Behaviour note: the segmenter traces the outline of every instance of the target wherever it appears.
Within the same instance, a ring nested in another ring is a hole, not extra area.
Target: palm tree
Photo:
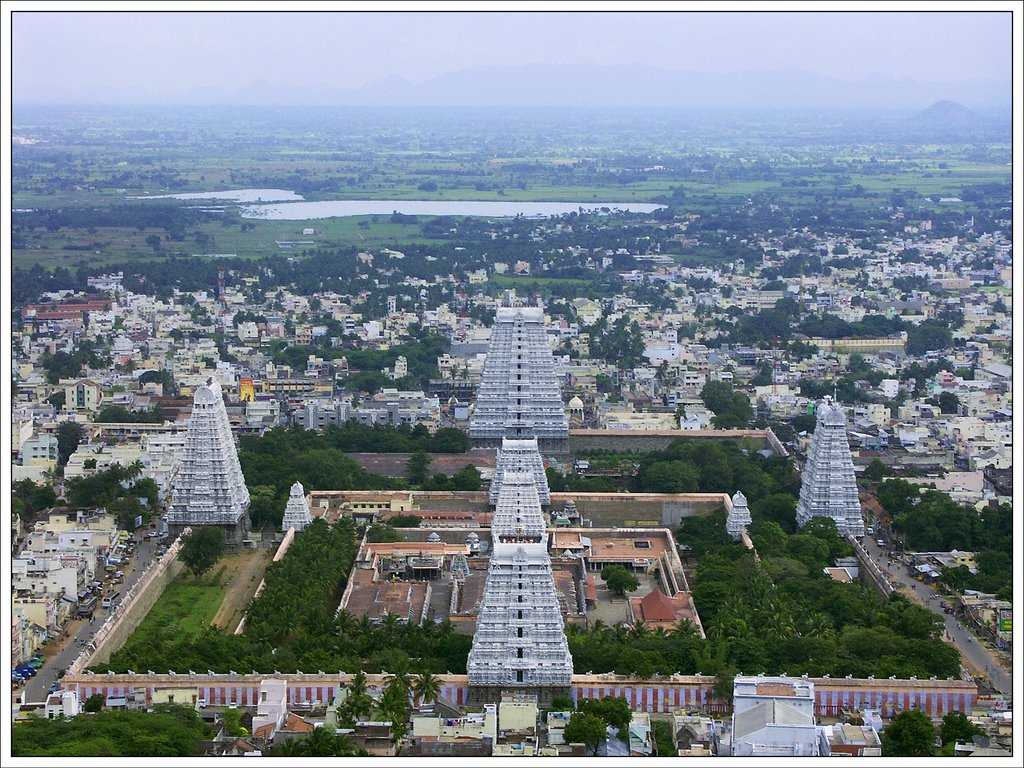
[[[426,703],[429,701],[435,701],[440,693],[441,687],[439,678],[428,671],[422,671],[416,678],[413,683],[412,687],[415,697],[416,703]]]

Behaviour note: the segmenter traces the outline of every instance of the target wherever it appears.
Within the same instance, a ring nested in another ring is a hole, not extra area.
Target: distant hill
[[[956,130],[980,127],[985,121],[980,115],[960,103],[949,100],[939,100],[910,118],[913,123],[922,128]]]

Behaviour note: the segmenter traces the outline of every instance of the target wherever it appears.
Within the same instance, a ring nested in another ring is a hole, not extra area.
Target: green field
[[[127,644],[146,642],[148,638],[167,633],[182,636],[196,636],[209,627],[220,606],[226,590],[225,572],[223,567],[212,575],[207,575],[197,580],[190,576],[182,575],[168,585],[144,619],[128,639]]]

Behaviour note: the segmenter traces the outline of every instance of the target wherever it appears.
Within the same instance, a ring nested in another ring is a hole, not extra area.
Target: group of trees
[[[102,507],[116,516],[119,527],[128,530],[135,529],[135,518],[141,516],[144,523],[157,511],[159,500],[159,488],[152,479],[141,477],[142,466],[137,462],[126,467],[119,464],[113,464],[106,470],[70,479],[65,482],[66,503],[72,507],[82,509]]]
[[[409,482],[426,491],[478,491],[482,483],[482,478],[478,470],[471,463],[465,466],[450,477],[442,473],[429,474],[431,461],[430,456],[424,451],[418,451],[410,455],[407,464],[406,476]]]
[[[202,755],[202,742],[213,735],[194,708],[177,705],[155,705],[150,711],[106,710],[81,715],[67,719],[48,719],[36,717],[15,721],[12,727],[11,740],[12,754],[18,757],[119,757],[130,758],[159,757],[197,757]]]
[[[702,389],[700,395],[706,407],[715,414],[712,420],[713,425],[717,428],[722,429],[743,428],[749,426],[753,416],[753,412],[749,398],[743,393],[734,391],[730,383],[718,381],[709,381]]]
[[[901,712],[895,716],[882,733],[883,755],[887,757],[912,757],[953,756],[955,744],[959,742],[969,743],[975,735],[979,735],[983,732],[961,712],[952,712],[944,715],[938,734],[928,714],[912,709]],[[937,741],[941,748],[937,750]]]
[[[602,316],[595,324],[586,329],[590,336],[590,351],[592,356],[600,358],[614,364],[621,369],[632,369],[642,364],[644,360],[643,354],[645,348],[642,331],[638,323],[623,315],[610,325],[606,316]]]
[[[570,743],[582,743],[596,756],[601,743],[606,739],[609,726],[617,730],[619,739],[628,741],[628,728],[632,715],[631,709],[626,699],[619,697],[608,697],[600,699],[583,699],[578,702],[565,729],[565,742]],[[573,710],[571,699],[557,697],[552,702],[552,710],[562,711]]]
[[[217,561],[225,551],[225,539],[222,529],[211,526],[197,526],[183,539],[183,543],[178,555],[178,559],[183,562],[192,574],[197,578],[212,568]]]

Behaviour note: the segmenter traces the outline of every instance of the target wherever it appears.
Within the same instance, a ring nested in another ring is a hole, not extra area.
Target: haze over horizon
[[[13,100],[19,104],[177,104],[478,106],[867,107],[914,110],[946,98],[976,109],[1007,109],[1011,100],[1011,16],[999,13],[132,13],[33,13],[13,14]]]

